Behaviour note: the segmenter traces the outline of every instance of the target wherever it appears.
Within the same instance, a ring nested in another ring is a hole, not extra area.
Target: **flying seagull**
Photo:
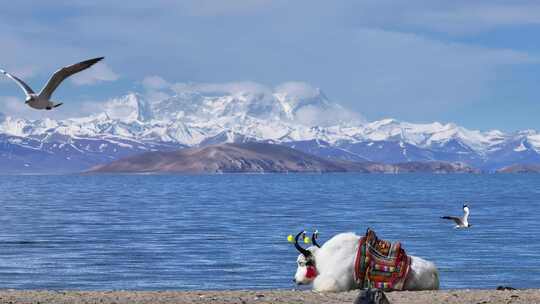
[[[0,73],[2,73],[13,80],[22,88],[25,93],[26,97],[25,103],[34,109],[43,110],[50,110],[64,104],[62,103],[56,103],[50,100],[53,93],[60,84],[64,80],[72,75],[82,71],[90,67],[105,58],[103,57],[100,57],[91,59],[68,66],[62,68],[56,71],[39,94],[35,93],[30,86],[20,79],[12,75],[1,69],[0,68]]]
[[[446,216],[440,217],[443,219],[448,219],[453,220],[456,224],[455,228],[468,228],[472,226],[468,221],[469,213],[470,213],[469,208],[467,204],[464,204],[463,207],[464,214],[463,217]]]

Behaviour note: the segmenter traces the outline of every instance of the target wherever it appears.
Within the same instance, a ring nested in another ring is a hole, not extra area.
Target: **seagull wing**
[[[1,69],[0,68],[0,73],[2,73],[13,80],[22,88],[25,93],[26,97],[30,97],[30,94],[34,94],[34,92],[30,86],[28,85],[23,81],[15,76],[12,75]]]
[[[61,83],[64,80],[72,75],[84,70],[90,67],[105,58],[103,57],[99,57],[97,58],[91,59],[74,64],[70,66],[64,67],[55,72],[44,87],[39,94],[40,98],[44,98],[49,100],[55,90]]]
[[[445,219],[453,220],[457,225],[463,225],[462,219],[458,217],[450,216],[444,216],[440,218]]]

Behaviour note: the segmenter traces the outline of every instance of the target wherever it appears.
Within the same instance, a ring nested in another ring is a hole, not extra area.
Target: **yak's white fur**
[[[354,280],[354,264],[360,238],[361,237],[353,233],[341,233],[333,237],[325,243],[319,248],[312,246],[307,249],[312,252],[318,273],[315,279],[309,279],[305,277],[306,272],[305,258],[301,253],[297,259],[298,267],[295,276],[295,282],[298,284],[307,284],[312,283],[314,290],[322,292],[337,292],[346,291],[358,288]],[[439,278],[438,271],[434,263],[425,260],[411,255],[411,266],[404,287],[405,290],[434,290],[439,288]]]

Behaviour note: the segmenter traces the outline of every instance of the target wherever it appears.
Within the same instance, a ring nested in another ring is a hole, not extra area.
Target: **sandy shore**
[[[123,291],[33,291],[1,290],[0,295],[0,303],[111,303],[119,304],[128,303],[235,303],[241,304],[252,303],[311,303],[315,304],[352,303],[358,292],[320,294],[309,291],[274,290],[256,291],[175,291],[149,292]],[[499,303],[503,304],[516,303],[540,303],[540,290],[529,290],[504,291],[488,290],[456,290],[413,292],[398,292],[386,293],[392,303],[471,303],[478,304]]]

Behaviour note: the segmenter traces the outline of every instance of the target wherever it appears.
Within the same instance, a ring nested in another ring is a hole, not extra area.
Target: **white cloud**
[[[366,121],[360,113],[349,110],[337,105],[333,105],[327,108],[323,108],[311,106],[306,106],[297,111],[295,117],[296,121],[304,125],[311,126],[332,126],[344,123],[362,123]]]
[[[167,81],[163,78],[154,74],[153,76],[147,76],[142,80],[142,84],[145,91],[144,94],[146,99],[150,101],[164,100],[170,97],[170,93],[172,84]]]
[[[523,5],[515,4],[503,5],[491,3],[476,3],[473,0],[469,3],[443,10],[430,10],[420,11],[416,14],[412,14],[407,18],[406,23],[427,29],[454,34],[474,34],[499,28],[506,27],[540,24],[540,5],[535,4]]]
[[[91,85],[103,81],[116,81],[119,77],[113,70],[104,63],[100,62],[90,68],[72,76],[71,79],[72,82],[77,85]]]
[[[329,100],[322,94],[321,90],[305,82],[286,82],[278,85],[273,89],[266,85],[255,82],[245,82],[211,83],[177,83],[172,85],[174,91],[178,93],[189,92],[197,92],[209,94],[251,95],[258,95],[258,102],[275,103],[272,94],[286,96],[287,102],[295,107],[298,102],[315,98],[320,98],[322,103],[315,106],[311,105],[301,106],[294,116],[295,122],[310,126],[326,126],[349,122],[360,122],[365,121],[361,114],[345,108]]]
[[[272,90],[267,86],[255,82],[247,81],[241,82],[213,83],[177,83],[172,85],[172,89],[177,93],[195,91],[205,93],[225,93],[234,95],[239,94],[271,94]]]
[[[81,102],[78,108],[76,113],[72,112],[74,111],[69,111],[71,112],[69,116],[67,116],[68,118],[89,116],[90,115],[104,112],[106,105],[110,100],[101,101],[97,100],[85,100]]]
[[[287,101],[296,107],[299,102],[312,99],[320,103],[316,106],[310,104],[300,107],[295,114],[295,120],[302,124],[310,126],[328,126],[350,122],[361,122],[365,121],[360,113],[345,108],[325,96],[320,89],[315,87],[308,83],[304,82],[295,81],[293,82],[285,82],[275,87],[274,92],[276,95],[286,96]]]
[[[188,10],[190,14],[198,16],[237,15],[252,13],[261,11],[270,7],[276,2],[284,2],[281,0],[229,0],[225,1],[207,0],[198,0],[194,1],[183,2],[184,8]]]
[[[234,16],[250,14],[268,10],[278,4],[285,5],[290,2],[287,0],[195,0],[183,0],[179,1],[161,0],[146,1],[142,0],[131,0],[129,6],[119,3],[112,2],[105,0],[96,0],[92,1],[81,1],[70,5],[85,10],[99,10],[105,7],[111,12],[116,14],[121,13],[125,13],[129,15],[139,16],[140,12],[146,12],[151,11],[155,13],[160,13],[164,11],[168,13],[174,13],[175,15],[204,17],[211,16]]]
[[[347,48],[339,50],[339,54],[324,62],[319,63],[317,68],[327,72],[316,75],[312,82],[325,84],[325,91],[341,100],[350,108],[360,111],[372,119],[388,117],[399,117],[406,120],[432,120],[450,110],[469,105],[486,98],[493,92],[493,85],[497,83],[501,72],[513,65],[528,65],[540,63],[540,59],[528,53],[507,49],[494,49],[460,43],[452,43],[437,41],[414,34],[397,33],[383,30],[364,30],[357,30],[351,38]],[[333,41],[331,37],[322,37],[323,41],[327,38],[329,44],[337,44],[341,41]],[[354,100],[346,96],[355,96]]]
[[[2,96],[0,99],[2,103],[3,107],[2,112],[7,115],[19,114],[23,112],[30,112],[29,110],[30,108],[25,104],[23,99],[11,96]]]
[[[153,76],[148,76],[143,79],[142,83],[144,88],[148,90],[156,90],[167,89],[172,85],[160,76],[154,76],[156,75]]]
[[[509,1],[485,0],[455,0],[451,1],[443,0],[411,0],[407,1],[391,0],[365,0],[353,6],[358,14],[356,23],[366,27],[402,31],[414,32],[418,30],[423,30],[463,35],[464,34],[475,34],[499,28],[512,26],[535,25],[540,24],[540,4],[536,1],[531,0]]]
[[[275,88],[275,92],[278,93],[286,94],[294,98],[303,99],[308,98],[312,98],[320,94],[320,90],[314,87],[307,83],[303,82],[286,82],[279,85]]]
[[[147,91],[144,95],[147,100],[150,101],[157,101],[166,99],[171,97],[172,96],[168,93],[163,91]]]

